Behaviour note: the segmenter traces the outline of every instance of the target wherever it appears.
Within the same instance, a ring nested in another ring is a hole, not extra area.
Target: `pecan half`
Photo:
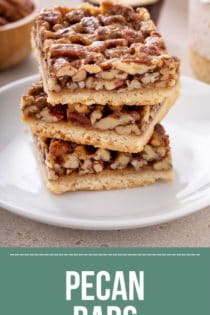
[[[84,47],[84,46],[76,44],[53,44],[50,51],[51,57],[68,57],[73,59],[77,59],[84,58],[86,55],[86,51]]]
[[[52,140],[50,143],[49,148],[49,152],[52,156],[57,157],[62,157],[67,154],[71,153],[73,150],[70,143],[65,141],[59,140]]]

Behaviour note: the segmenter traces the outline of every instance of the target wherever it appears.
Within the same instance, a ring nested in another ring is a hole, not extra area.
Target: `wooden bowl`
[[[13,66],[19,63],[25,59],[29,55],[31,51],[31,29],[33,25],[35,19],[39,12],[40,6],[38,0],[33,0],[35,7],[32,13],[20,20],[15,22],[9,23],[5,25],[0,27],[0,70]]]

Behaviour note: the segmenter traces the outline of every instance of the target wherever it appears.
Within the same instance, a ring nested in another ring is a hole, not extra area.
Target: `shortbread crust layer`
[[[44,168],[43,170],[45,183],[49,191],[55,194],[59,195],[67,192],[74,191],[98,191],[102,190],[123,189],[138,187],[146,186],[151,185],[158,181],[162,181],[171,182],[173,179],[173,170],[155,171],[149,167],[136,171],[132,169],[109,171],[111,170],[105,171],[99,174],[89,174],[78,177],[75,173],[71,176],[62,177],[55,181],[52,181],[47,178]]]

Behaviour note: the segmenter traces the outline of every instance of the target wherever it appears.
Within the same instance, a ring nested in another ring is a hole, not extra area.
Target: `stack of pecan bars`
[[[124,5],[103,1],[99,8],[85,3],[78,9],[59,7],[43,10],[36,22],[32,33],[33,44],[40,67],[42,80],[34,84],[29,90],[27,95],[22,98],[22,113],[23,119],[31,128],[43,167],[47,186],[54,193],[79,190],[94,190],[133,187],[151,184],[160,179],[170,181],[173,177],[169,140],[163,127],[159,124],[176,100],[179,93],[179,73],[180,65],[178,59],[169,55],[162,38],[151,19],[147,10],[143,8],[134,9]]]

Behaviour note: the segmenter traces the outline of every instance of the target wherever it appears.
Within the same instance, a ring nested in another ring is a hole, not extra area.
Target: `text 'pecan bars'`
[[[37,19],[33,31],[33,45],[39,60],[45,91],[48,95],[48,101],[52,104],[58,104],[81,103],[85,105],[97,104],[104,105],[109,104],[113,106],[128,105],[153,105],[162,102],[168,95],[173,87],[178,84],[180,63],[178,59],[169,55],[162,37],[158,32],[147,10],[143,8],[134,9],[125,5],[103,1],[100,7],[95,7],[89,4],[84,4],[78,9],[59,7],[43,10]]]
[[[91,105],[74,104],[64,105],[60,104],[53,106],[47,102],[47,96],[43,89],[41,81],[32,86],[29,90],[27,95],[22,98],[22,117],[24,122],[28,124],[34,133],[40,136],[65,140],[69,140],[77,143],[91,145],[102,148],[133,153],[140,152],[151,137],[154,130],[155,125],[162,120],[177,98],[178,92],[176,88],[172,89],[170,96],[162,103],[151,106],[147,105],[143,106],[123,106],[99,105],[95,104]]]
[[[69,191],[82,190],[95,190],[124,188],[149,185],[160,179],[170,181],[173,179],[173,172],[170,152],[169,139],[161,125],[157,125],[151,139],[142,152],[134,154],[125,153],[98,148],[91,146],[79,145],[72,142],[48,138],[39,137],[35,136],[35,141],[43,168],[46,182],[48,189],[54,193],[59,194]]]

